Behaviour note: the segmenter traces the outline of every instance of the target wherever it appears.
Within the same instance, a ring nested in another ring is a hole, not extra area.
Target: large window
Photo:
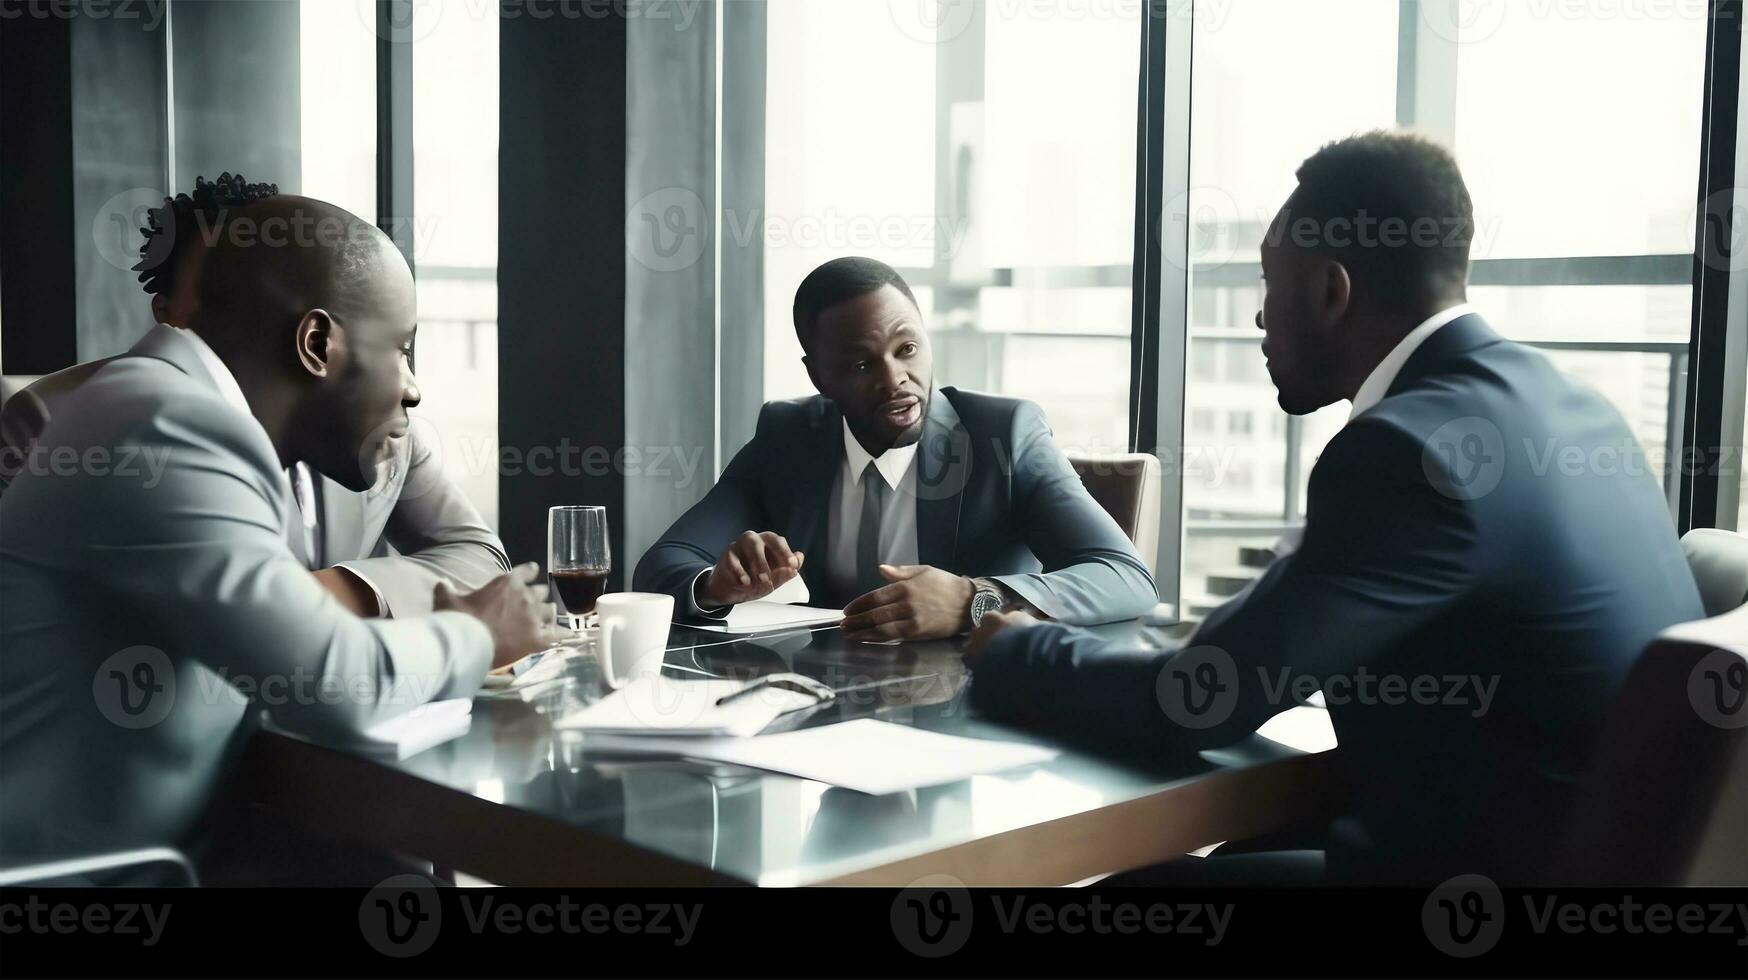
[[[301,3],[298,8],[300,27],[298,40],[301,185],[297,192],[336,204],[369,221],[376,219],[377,160],[376,32],[352,4]]]
[[[766,169],[764,231],[766,274],[765,398],[811,394],[789,315],[794,289],[822,261],[848,254],[870,255],[899,268],[913,286],[934,339],[937,383],[1027,397],[1042,404],[1064,449],[1120,451],[1127,445],[1135,170],[1136,92],[1140,45],[1140,4],[1050,4],[833,2],[774,0],[767,7]],[[746,216],[726,215],[723,230],[732,235]]]
[[[498,483],[497,264],[498,228],[499,26],[494,7],[458,0],[413,4],[413,68],[414,215],[390,217],[397,221],[411,220],[418,289],[419,321],[416,368],[424,397],[414,423],[438,442],[445,470],[493,527],[497,526]]]
[[[496,527],[498,484],[496,321],[498,73],[498,21],[493,9],[463,0],[412,3],[410,28],[398,25],[392,36],[413,45],[412,123],[415,197],[411,214],[379,215],[377,27],[372,4],[308,3],[300,4],[301,193],[334,202],[369,220],[383,219],[397,234],[409,229],[416,275],[419,322],[415,362],[424,402],[413,413],[414,424],[440,459],[445,472]]]
[[[1327,141],[1372,128],[1411,125],[1454,148],[1478,211],[1470,298],[1504,335],[1543,346],[1561,368],[1595,386],[1619,409],[1654,463],[1679,442],[1691,306],[1691,250],[1706,32],[1703,10],[1674,4],[1662,16],[1602,17],[1588,7],[1533,11],[1517,5],[1487,5],[1486,16],[1451,19],[1451,5],[1380,0],[1231,0],[1217,17],[1194,18],[1190,347],[1185,391],[1191,444],[1202,441],[1204,467],[1186,466],[1185,611],[1194,616],[1230,595],[1256,574],[1276,539],[1302,521],[1306,480],[1318,454],[1349,415],[1345,401],[1300,420],[1281,415],[1262,365],[1256,328],[1260,235],[1290,190],[1297,164]],[[1256,424],[1208,428],[1206,410],[1257,412]]]

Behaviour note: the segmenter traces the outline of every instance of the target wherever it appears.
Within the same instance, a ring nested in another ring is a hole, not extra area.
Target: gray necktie
[[[880,545],[881,520],[887,487],[874,464],[871,462],[865,466],[860,480],[863,496],[856,552],[856,579],[858,595],[865,594],[887,584],[877,568],[881,560]]]

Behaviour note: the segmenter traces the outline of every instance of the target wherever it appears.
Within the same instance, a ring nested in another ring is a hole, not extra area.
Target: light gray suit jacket
[[[376,486],[364,493],[356,493],[325,477],[315,476],[321,550],[314,565],[346,567],[378,589],[386,615],[401,617],[429,614],[435,585],[442,580],[463,593],[479,588],[511,569],[503,544],[454,482],[442,474],[441,463],[423,438],[416,422],[407,436],[391,440],[392,455],[382,464]],[[308,562],[301,532],[288,535],[293,551]]]
[[[299,518],[284,471],[262,426],[224,400],[187,336],[162,326],[87,382],[93,397],[70,400],[43,432],[50,466],[21,472],[0,505],[0,864],[149,843],[190,844],[210,794],[260,706],[282,727],[340,738],[431,699],[472,696],[490,663],[493,641],[482,623],[458,611],[400,620],[357,619],[320,587],[286,544],[287,525]]]
[[[391,440],[391,456],[383,462],[377,484],[368,493],[356,493],[318,474],[313,477],[319,520],[318,554],[308,555],[301,524],[289,528],[287,539],[295,553],[310,567],[341,565],[357,573],[377,590],[386,616],[415,616],[430,612],[434,585],[443,580],[461,592],[473,591],[511,568],[502,542],[452,480],[447,479],[416,421],[408,436]],[[115,358],[78,365],[33,384],[17,397],[35,396],[42,412],[52,419],[79,392],[86,379]],[[0,491],[25,457],[2,444],[8,439],[28,450],[41,436],[41,419],[10,404],[4,414],[4,436],[0,438]],[[40,467],[45,462],[40,454],[30,458]]]

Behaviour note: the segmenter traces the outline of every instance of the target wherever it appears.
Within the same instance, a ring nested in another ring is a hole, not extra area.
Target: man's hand
[[[971,634],[964,655],[966,665],[974,669],[991,640],[1005,630],[1031,628],[1041,621],[1030,613],[1023,611],[1000,611],[986,614]]]
[[[702,607],[721,607],[763,598],[799,574],[805,559],[804,553],[791,550],[786,540],[775,532],[756,532],[748,530],[726,548],[716,564],[699,584],[697,597]]]
[[[955,635],[969,628],[970,604],[976,589],[973,580],[927,565],[882,565],[878,570],[891,583],[857,598],[846,607],[841,629],[845,639],[853,641],[913,640],[936,639]]]
[[[530,653],[547,648],[541,607],[545,600],[544,592],[530,587],[539,571],[539,564],[530,562],[520,565],[468,595],[458,595],[445,583],[439,582],[434,590],[433,605],[436,611],[460,611],[470,614],[485,624],[492,635],[494,646],[493,669],[512,663]]]

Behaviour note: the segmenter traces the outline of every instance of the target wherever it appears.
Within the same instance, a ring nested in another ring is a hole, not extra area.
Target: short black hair
[[[1302,163],[1296,174],[1299,184],[1281,232],[1294,244],[1332,255],[1346,267],[1358,287],[1389,308],[1408,308],[1461,291],[1466,283],[1475,223],[1471,199],[1456,161],[1449,151],[1424,137],[1408,133],[1378,130],[1327,144]]]
[[[197,175],[192,193],[179,193],[173,198],[165,198],[163,206],[147,210],[147,227],[140,229],[144,239],[139,249],[140,259],[133,268],[147,294],[168,296],[175,289],[175,276],[179,263],[201,239],[202,230],[209,231],[222,223],[226,209],[274,197],[279,193],[278,185],[269,183],[250,183],[240,174],[226,171],[214,182]]]
[[[840,303],[868,294],[888,285],[895,287],[921,312],[913,292],[902,276],[891,266],[871,258],[852,256],[833,260],[819,266],[805,277],[797,290],[792,314],[797,336],[804,350],[808,349],[810,336],[821,312]]]

